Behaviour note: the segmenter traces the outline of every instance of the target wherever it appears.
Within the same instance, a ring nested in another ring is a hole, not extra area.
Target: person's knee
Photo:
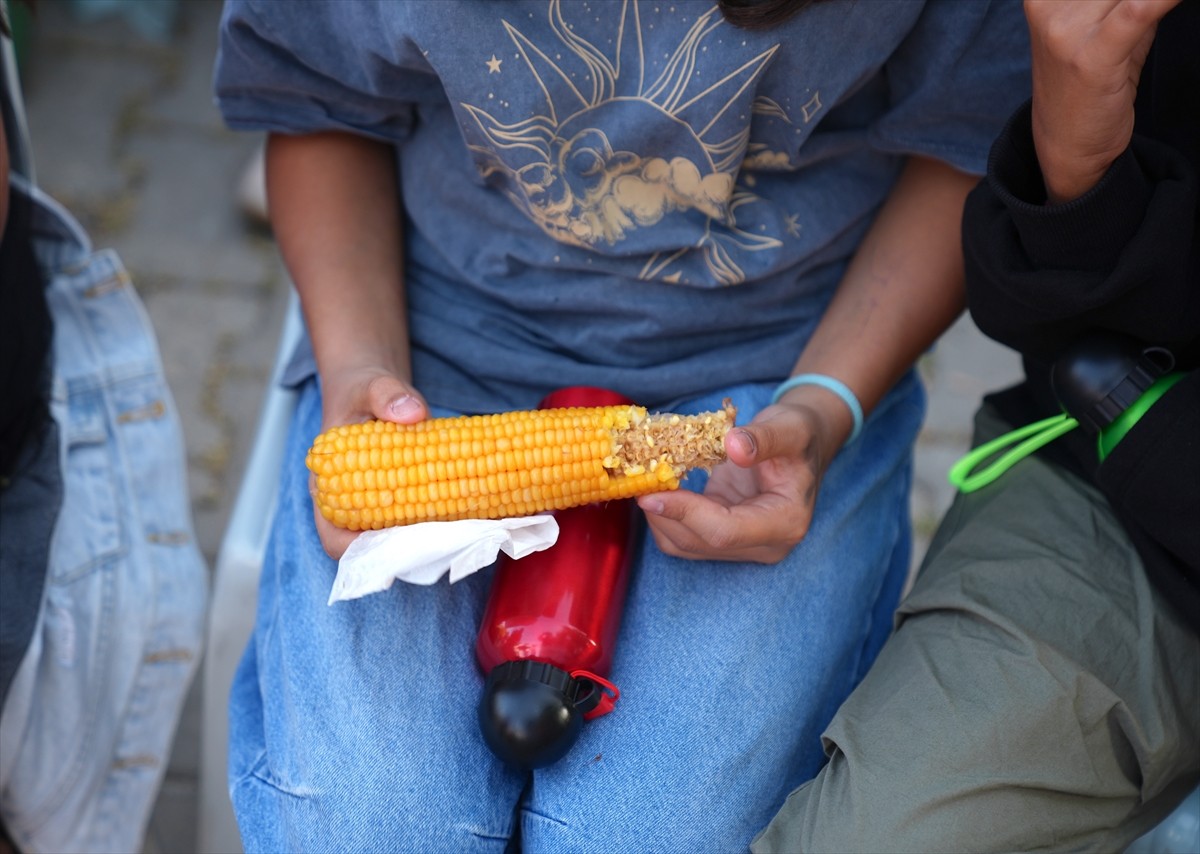
[[[751,844],[754,854],[798,854],[802,852],[967,852],[1037,850],[1120,850],[1145,828],[1136,829],[1127,821],[1136,809],[1136,798],[1100,799],[1006,779],[998,767],[974,775],[941,768],[940,782],[931,777],[922,779],[918,768],[912,776],[892,768],[873,770],[869,764],[853,766],[839,750],[815,779],[794,791],[778,814]]]
[[[799,852],[890,852],[946,850],[966,851],[953,837],[940,838],[930,835],[921,819],[921,805],[905,788],[905,781],[892,775],[875,773],[868,767],[852,767],[843,753],[835,751],[830,761],[814,779],[792,792],[783,807],[767,827],[752,841],[751,850],[757,854],[795,854]]]

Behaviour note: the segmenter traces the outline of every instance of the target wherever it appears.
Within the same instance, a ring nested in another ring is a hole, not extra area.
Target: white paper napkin
[[[397,580],[420,585],[432,585],[448,572],[453,583],[494,562],[501,550],[514,560],[548,548],[556,542],[560,530],[553,515],[542,515],[496,520],[464,520],[452,522],[429,522],[364,532],[354,539],[340,560],[328,604],[386,590]]]

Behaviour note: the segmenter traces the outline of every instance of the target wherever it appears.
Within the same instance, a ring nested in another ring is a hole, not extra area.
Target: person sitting
[[[881,655],[823,733],[829,764],[793,794],[752,846],[753,851],[907,851],[1122,850],[1166,816],[1200,780],[1200,370],[1200,115],[1194,98],[1200,78],[1200,3],[1032,0],[1026,4],[1033,56],[1032,100],[1017,111],[993,147],[986,178],[968,197],[963,225],[970,313],[982,331],[1024,355],[1026,381],[986,399],[975,420],[979,445],[1018,427],[1063,413],[1070,387],[1063,372],[1099,341],[1131,342],[1134,357],[1146,349],[1172,355],[1166,364],[1146,368],[1147,396],[1110,425],[1080,426],[1010,468],[991,484],[957,496],[939,528]]]

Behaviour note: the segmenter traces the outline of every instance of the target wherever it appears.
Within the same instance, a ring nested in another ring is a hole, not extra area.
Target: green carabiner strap
[[[1019,428],[982,445],[968,453],[952,466],[948,474],[948,481],[963,493],[970,493],[993,482],[1015,464],[1035,451],[1078,426],[1077,420],[1064,413]],[[1003,453],[998,459],[975,473],[971,471],[991,457]],[[1004,452],[1012,444],[1011,450]]]

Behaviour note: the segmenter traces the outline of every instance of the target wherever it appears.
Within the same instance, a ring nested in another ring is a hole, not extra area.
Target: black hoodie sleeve
[[[1044,405],[1053,400],[1045,368],[1077,337],[1093,330],[1109,330],[1170,349],[1188,376],[1168,392],[1135,426],[1100,466],[1093,445],[1080,436],[1070,443],[1079,469],[1092,475],[1137,545],[1149,575],[1200,631],[1200,369],[1200,245],[1196,171],[1179,150],[1138,134],[1097,186],[1071,203],[1048,207],[1031,134],[1029,103],[1015,114],[992,149],[987,176],[966,200],[963,234],[969,310],[982,332],[1024,355],[1029,395]]]
[[[1030,127],[1029,103],[1014,115],[991,151],[987,176],[969,196],[964,214],[964,246],[967,268],[968,303],[973,319],[984,333],[1026,355],[1051,362],[1065,345],[1087,330],[1109,330],[1172,349],[1182,358],[1194,358],[1200,319],[1200,289],[1196,283],[1196,177],[1188,161],[1175,148],[1138,136],[1096,187],[1078,199],[1063,205],[1047,206]]]

